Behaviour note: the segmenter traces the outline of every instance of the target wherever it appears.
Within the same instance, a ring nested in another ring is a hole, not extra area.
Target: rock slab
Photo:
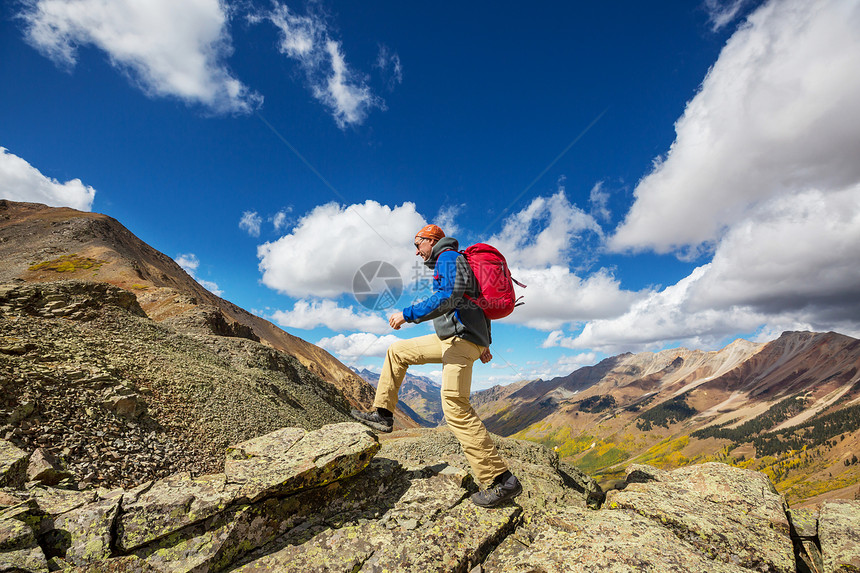
[[[818,530],[825,573],[847,573],[860,571],[860,500],[834,500],[823,502],[820,512]]]

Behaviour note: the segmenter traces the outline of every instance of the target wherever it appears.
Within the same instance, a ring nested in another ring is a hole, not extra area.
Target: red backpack
[[[477,299],[466,297],[476,301],[488,319],[499,319],[510,315],[515,307],[525,303],[519,301],[522,297],[516,298],[513,283],[523,288],[527,286],[512,278],[504,256],[495,248],[487,244],[479,243],[469,247],[461,252],[465,257],[477,280],[481,293]]]

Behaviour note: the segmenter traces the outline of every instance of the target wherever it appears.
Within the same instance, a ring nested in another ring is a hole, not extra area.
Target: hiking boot
[[[522,492],[522,486],[517,478],[511,474],[507,479],[501,479],[485,490],[480,491],[471,495],[470,499],[476,505],[482,507],[496,507],[508,501],[512,500]]]
[[[382,415],[377,411],[369,412],[364,412],[353,409],[351,412],[352,417],[364,424],[380,432],[388,433],[392,431],[393,427],[393,416],[389,418]]]

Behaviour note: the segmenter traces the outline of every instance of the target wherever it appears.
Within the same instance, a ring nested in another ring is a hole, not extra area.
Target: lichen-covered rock
[[[557,453],[539,444],[520,440],[493,436],[494,443],[512,471],[523,484],[524,492],[516,501],[527,511],[536,511],[559,504],[569,504],[598,506],[603,497],[602,491],[594,480],[569,466],[563,466],[559,462]],[[458,441],[447,428],[410,430],[409,437],[384,440],[380,455],[397,460],[406,466],[444,462],[463,468],[469,467]]]
[[[423,523],[415,523],[413,519],[397,520],[393,519],[347,525],[337,528],[327,527],[323,524],[303,532],[306,537],[300,544],[283,539],[281,549],[262,556],[235,570],[246,573],[258,571],[296,573],[332,571],[358,571],[378,573],[392,571],[407,573],[464,572],[471,570],[507,534],[515,528],[522,509],[514,504],[490,510],[478,508],[461,497],[461,501],[454,506],[435,515],[427,515]]]
[[[59,461],[49,452],[42,448],[38,448],[31,454],[27,468],[27,477],[28,481],[38,481],[45,485],[52,486],[57,484],[65,479],[74,477],[73,475],[61,467]]]
[[[0,571],[31,571],[35,572],[48,571],[48,563],[43,551],[37,543],[34,533],[31,527],[19,520],[10,518],[0,518]]]
[[[846,573],[860,571],[860,500],[831,500],[823,503],[820,511],[818,532],[820,541],[825,573]]]
[[[111,556],[112,531],[122,496],[117,494],[112,497],[88,504],[59,515],[53,519],[53,528],[43,536],[43,543],[49,556],[59,556],[71,565],[82,565],[101,562]]]
[[[129,552],[195,523],[202,521],[223,511],[236,497],[238,490],[236,486],[228,484],[224,473],[192,478],[187,472],[147,484],[124,494],[122,498],[122,512],[117,529],[117,547],[124,551]]]
[[[807,508],[791,508],[788,512],[792,528],[792,533],[793,537],[805,539],[815,539],[818,535],[818,518],[819,514],[818,510]]]
[[[750,573],[736,564],[714,561],[703,554],[694,546],[682,541],[669,529],[650,519],[628,510],[608,511],[596,511],[570,506],[546,512],[541,520],[524,526],[504,541],[483,564],[482,571],[486,573],[521,572],[564,573],[591,573],[597,571],[611,573],[647,572],[698,573]]]
[[[285,495],[310,487],[317,487],[355,474],[364,469],[379,449],[379,443],[374,434],[361,424],[348,422],[332,424],[311,432],[287,428],[232,446],[228,451],[225,469],[229,484],[239,484],[242,496],[252,502],[275,495]]]
[[[64,573],[162,573],[151,566],[145,561],[136,556],[132,555],[107,559],[97,563],[64,569]]]
[[[27,466],[29,454],[18,448],[8,441],[0,439],[0,487],[7,487],[20,488],[26,483],[27,475]]]
[[[96,502],[99,498],[96,492],[92,490],[84,491],[68,490],[50,487],[33,487],[20,494],[35,501],[39,509],[49,516],[54,517],[66,513],[90,503]]]
[[[608,492],[605,507],[611,510],[628,509],[661,523],[678,537],[686,541],[714,559],[728,563],[735,563],[753,570],[761,569],[778,573],[793,573],[796,567],[788,520],[786,515],[784,502],[766,476],[760,473],[736,468],[721,463],[708,463],[681,468],[670,472],[642,470],[641,466],[630,469],[639,480],[644,472],[659,477],[652,481],[629,483],[624,490]]]

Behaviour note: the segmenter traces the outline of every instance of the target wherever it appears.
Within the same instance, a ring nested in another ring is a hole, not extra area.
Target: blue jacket
[[[432,286],[433,295],[402,310],[406,322],[419,323],[432,319],[437,336],[442,340],[455,336],[468,340],[480,346],[488,347],[491,342],[491,334],[490,321],[475,302],[464,297],[466,295],[476,299],[480,292],[477,281],[464,256],[457,251],[459,245],[457,240],[446,236],[433,247],[431,258],[424,264],[434,271]]]

